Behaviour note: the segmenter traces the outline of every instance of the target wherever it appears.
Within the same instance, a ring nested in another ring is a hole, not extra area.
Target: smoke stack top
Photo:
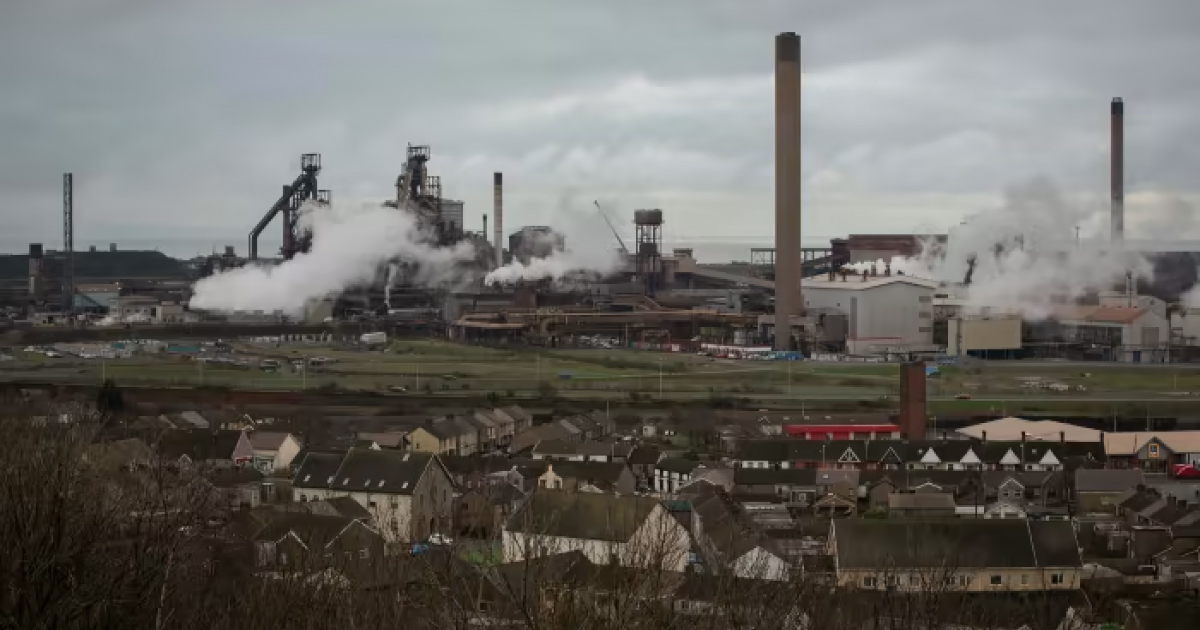
[[[1122,240],[1124,235],[1124,155],[1123,136],[1124,124],[1123,120],[1124,110],[1122,98],[1118,97],[1112,99],[1110,109],[1110,146],[1111,212],[1111,240],[1116,241]]]
[[[502,172],[494,172],[494,186],[502,186]]]

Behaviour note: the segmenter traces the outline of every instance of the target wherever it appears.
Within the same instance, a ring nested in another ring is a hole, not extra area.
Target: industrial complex
[[[505,226],[503,173],[494,172],[494,206],[478,232],[466,230],[464,202],[444,198],[431,145],[410,145],[395,184],[396,196],[381,203],[397,212],[411,214],[431,248],[469,244],[474,253],[466,281],[436,284],[417,281],[419,263],[382,260],[374,279],[310,302],[302,314],[265,311],[215,312],[190,307],[192,288],[198,280],[248,266],[283,265],[310,251],[314,236],[313,214],[327,212],[333,197],[318,181],[324,165],[318,153],[301,155],[300,170],[250,232],[244,257],[233,247],[195,260],[179,261],[157,252],[119,250],[115,243],[106,251],[74,251],[72,174],[63,179],[63,246],[56,250],[30,243],[27,255],[0,255],[0,326],[12,329],[47,326],[74,328],[208,323],[333,324],[344,321],[391,334],[422,333],[468,342],[558,346],[583,336],[603,335],[621,345],[695,351],[703,344],[745,349],[729,355],[795,357],[819,355],[893,361],[961,354],[992,359],[1047,357],[1143,363],[1188,360],[1200,331],[1200,315],[1179,304],[1180,296],[1195,285],[1200,246],[1186,244],[1124,242],[1123,100],[1111,102],[1111,239],[1114,247],[1138,252],[1154,265],[1154,276],[1135,278],[1131,269],[1079,294],[1050,299],[1054,307],[1027,313],[1009,304],[982,305],[970,298],[971,272],[961,279],[924,277],[892,268],[894,259],[936,258],[947,243],[946,234],[850,234],[817,248],[801,246],[801,49],[799,36],[783,32],[775,40],[775,247],[750,249],[744,263],[700,263],[689,247],[664,248],[663,226],[686,211],[643,207],[616,219],[634,224],[634,240],[627,244],[614,227],[610,244],[619,264],[584,276],[549,274],[541,278],[485,284],[486,274],[507,265],[531,265],[570,250],[573,244],[552,226]],[[269,254],[259,250],[259,237],[269,228],[282,232],[282,248]],[[596,210],[613,227],[613,218],[596,202]]]

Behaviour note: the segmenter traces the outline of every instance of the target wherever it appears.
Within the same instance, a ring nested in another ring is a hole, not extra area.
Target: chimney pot
[[[986,431],[982,431],[982,442],[986,444],[987,440],[987,433]]]
[[[1065,431],[1060,431],[1060,443],[1066,444],[1065,443]]]

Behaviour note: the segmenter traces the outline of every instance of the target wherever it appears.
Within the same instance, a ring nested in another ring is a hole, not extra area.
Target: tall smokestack
[[[1115,242],[1124,240],[1124,174],[1123,119],[1124,111],[1122,98],[1116,96],[1111,103],[1110,115],[1111,203],[1111,239]]]
[[[495,266],[498,268],[503,266],[503,227],[502,176],[502,172],[494,172],[494,232]]]
[[[780,33],[776,38],[775,94],[775,150],[776,154],[775,191],[775,350],[791,350],[791,316],[802,313],[800,285],[801,257],[801,92],[800,37],[793,32]]]

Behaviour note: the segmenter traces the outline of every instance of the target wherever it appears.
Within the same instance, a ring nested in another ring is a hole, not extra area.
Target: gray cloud
[[[491,208],[491,171],[505,170],[508,225],[551,221],[565,199],[603,199],[625,221],[634,207],[653,205],[666,210],[670,238],[770,240],[772,210],[772,35],[785,29],[804,35],[805,233],[824,237],[856,232],[944,229],[966,214],[997,203],[1007,185],[1041,175],[1099,208],[1107,193],[1107,100],[1117,94],[1126,97],[1129,197],[1131,230],[1185,219],[1200,195],[1193,176],[1200,166],[1197,115],[1200,5],[1184,0],[1130,3],[1113,0],[1004,3],[956,0],[832,2],[681,0],[568,3],[537,0],[411,2],[394,0],[356,1],[40,0],[0,6],[0,192],[0,248],[30,240],[57,241],[60,173],[76,172],[79,235],[85,239],[198,238],[237,244],[292,175],[301,152],[321,151],[327,167],[321,181],[340,197],[387,197],[409,142],[430,144],[447,194],[466,200],[469,226]]]

